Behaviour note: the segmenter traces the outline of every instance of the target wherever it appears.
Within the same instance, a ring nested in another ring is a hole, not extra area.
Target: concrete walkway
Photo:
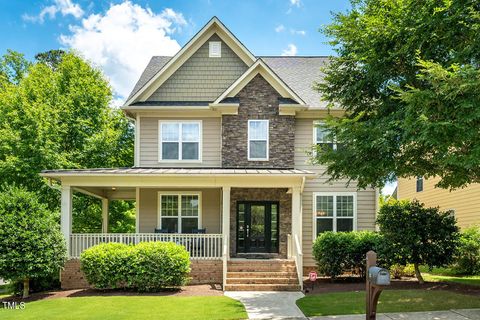
[[[229,297],[238,300],[243,303],[246,309],[249,319],[307,319],[296,305],[295,301],[303,297],[305,295],[300,292],[270,292],[248,291],[226,291],[224,294]]]
[[[453,309],[455,310],[442,311],[420,312],[398,313],[393,313],[377,314],[377,320],[442,320],[446,319],[451,320],[480,320],[480,309]],[[361,315],[351,315],[329,316],[316,317],[310,318],[313,320],[325,320],[329,319],[346,320],[356,320],[365,319],[365,314]]]

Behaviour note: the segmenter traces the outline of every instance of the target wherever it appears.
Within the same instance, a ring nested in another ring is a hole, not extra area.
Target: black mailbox
[[[388,270],[386,269],[374,266],[375,267],[370,267],[368,271],[368,276],[369,280],[372,285],[383,286],[390,285],[390,275]]]

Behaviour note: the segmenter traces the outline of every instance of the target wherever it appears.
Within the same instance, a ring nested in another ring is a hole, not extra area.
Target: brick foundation
[[[223,271],[223,265],[222,260],[191,260],[191,271],[190,276],[191,278],[189,284],[205,284],[222,283]],[[84,274],[80,269],[80,260],[76,259],[71,259],[66,262],[65,267],[60,276],[61,284],[61,288],[65,290],[89,288],[90,286],[86,280]]]
[[[189,284],[221,284],[223,275],[223,260],[191,260],[191,274],[190,272],[191,279]]]
[[[64,268],[61,272],[60,277],[61,284],[61,288],[66,290],[71,289],[75,289],[88,288],[90,287],[87,281],[86,281],[84,273],[80,269],[80,259],[72,259],[67,261]]]

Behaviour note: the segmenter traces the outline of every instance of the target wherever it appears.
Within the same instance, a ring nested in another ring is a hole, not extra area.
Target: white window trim
[[[316,222],[317,218],[316,214],[317,210],[316,205],[317,207],[317,196],[333,196],[333,217],[324,217],[326,218],[333,219],[333,232],[337,232],[336,228],[337,224],[337,210],[336,206],[337,202],[337,196],[353,196],[353,231],[357,231],[357,192],[314,192],[312,202],[312,218],[313,226],[312,224],[313,232],[313,241],[315,241],[317,236],[317,224]]]
[[[247,147],[248,157],[248,161],[269,161],[269,120],[263,119],[250,119],[252,120],[248,120],[248,126],[247,131],[248,129]],[[266,158],[252,158],[250,155],[250,141],[266,141],[262,139],[258,139],[252,140],[250,138],[250,123],[252,122],[266,122],[267,124],[266,146]]]
[[[158,162],[161,163],[202,163],[203,143],[203,125],[202,120],[158,120],[158,139],[159,137],[158,146]],[[198,160],[190,160],[192,159],[183,160],[181,159],[182,155],[182,145],[181,124],[184,123],[197,123],[199,126],[199,137],[198,141],[199,145],[199,156]],[[163,145],[162,140],[162,123],[176,123],[180,124],[179,133],[179,159],[175,160],[169,159],[162,159],[162,149]]]
[[[326,121],[318,120],[314,120],[313,123],[313,143],[316,147],[317,146],[319,142],[317,142],[317,125],[324,124],[325,122]],[[335,138],[331,141],[323,141],[320,143],[326,143],[324,144],[331,143],[333,144],[333,150],[337,150],[337,142]]]
[[[220,41],[210,41],[209,44],[209,57],[212,58],[221,58],[222,48],[222,42]],[[216,46],[214,45],[218,45],[218,54],[213,54],[212,47]]]
[[[182,227],[182,218],[193,218],[196,216],[181,216],[182,203],[181,202],[181,196],[186,195],[194,195],[198,196],[199,203],[198,204],[198,229],[202,228],[202,191],[159,191],[157,198],[157,211],[158,209],[157,218],[157,228],[162,230],[162,216],[161,199],[162,195],[177,195],[179,199],[178,198],[179,207],[179,211],[177,219],[178,219],[178,231],[180,231],[176,233],[181,233]],[[171,216],[165,216],[170,218],[174,218]]]

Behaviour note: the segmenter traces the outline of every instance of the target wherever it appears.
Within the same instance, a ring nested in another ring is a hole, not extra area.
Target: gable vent
[[[221,57],[221,42],[219,41],[210,41],[209,44],[209,57]]]

